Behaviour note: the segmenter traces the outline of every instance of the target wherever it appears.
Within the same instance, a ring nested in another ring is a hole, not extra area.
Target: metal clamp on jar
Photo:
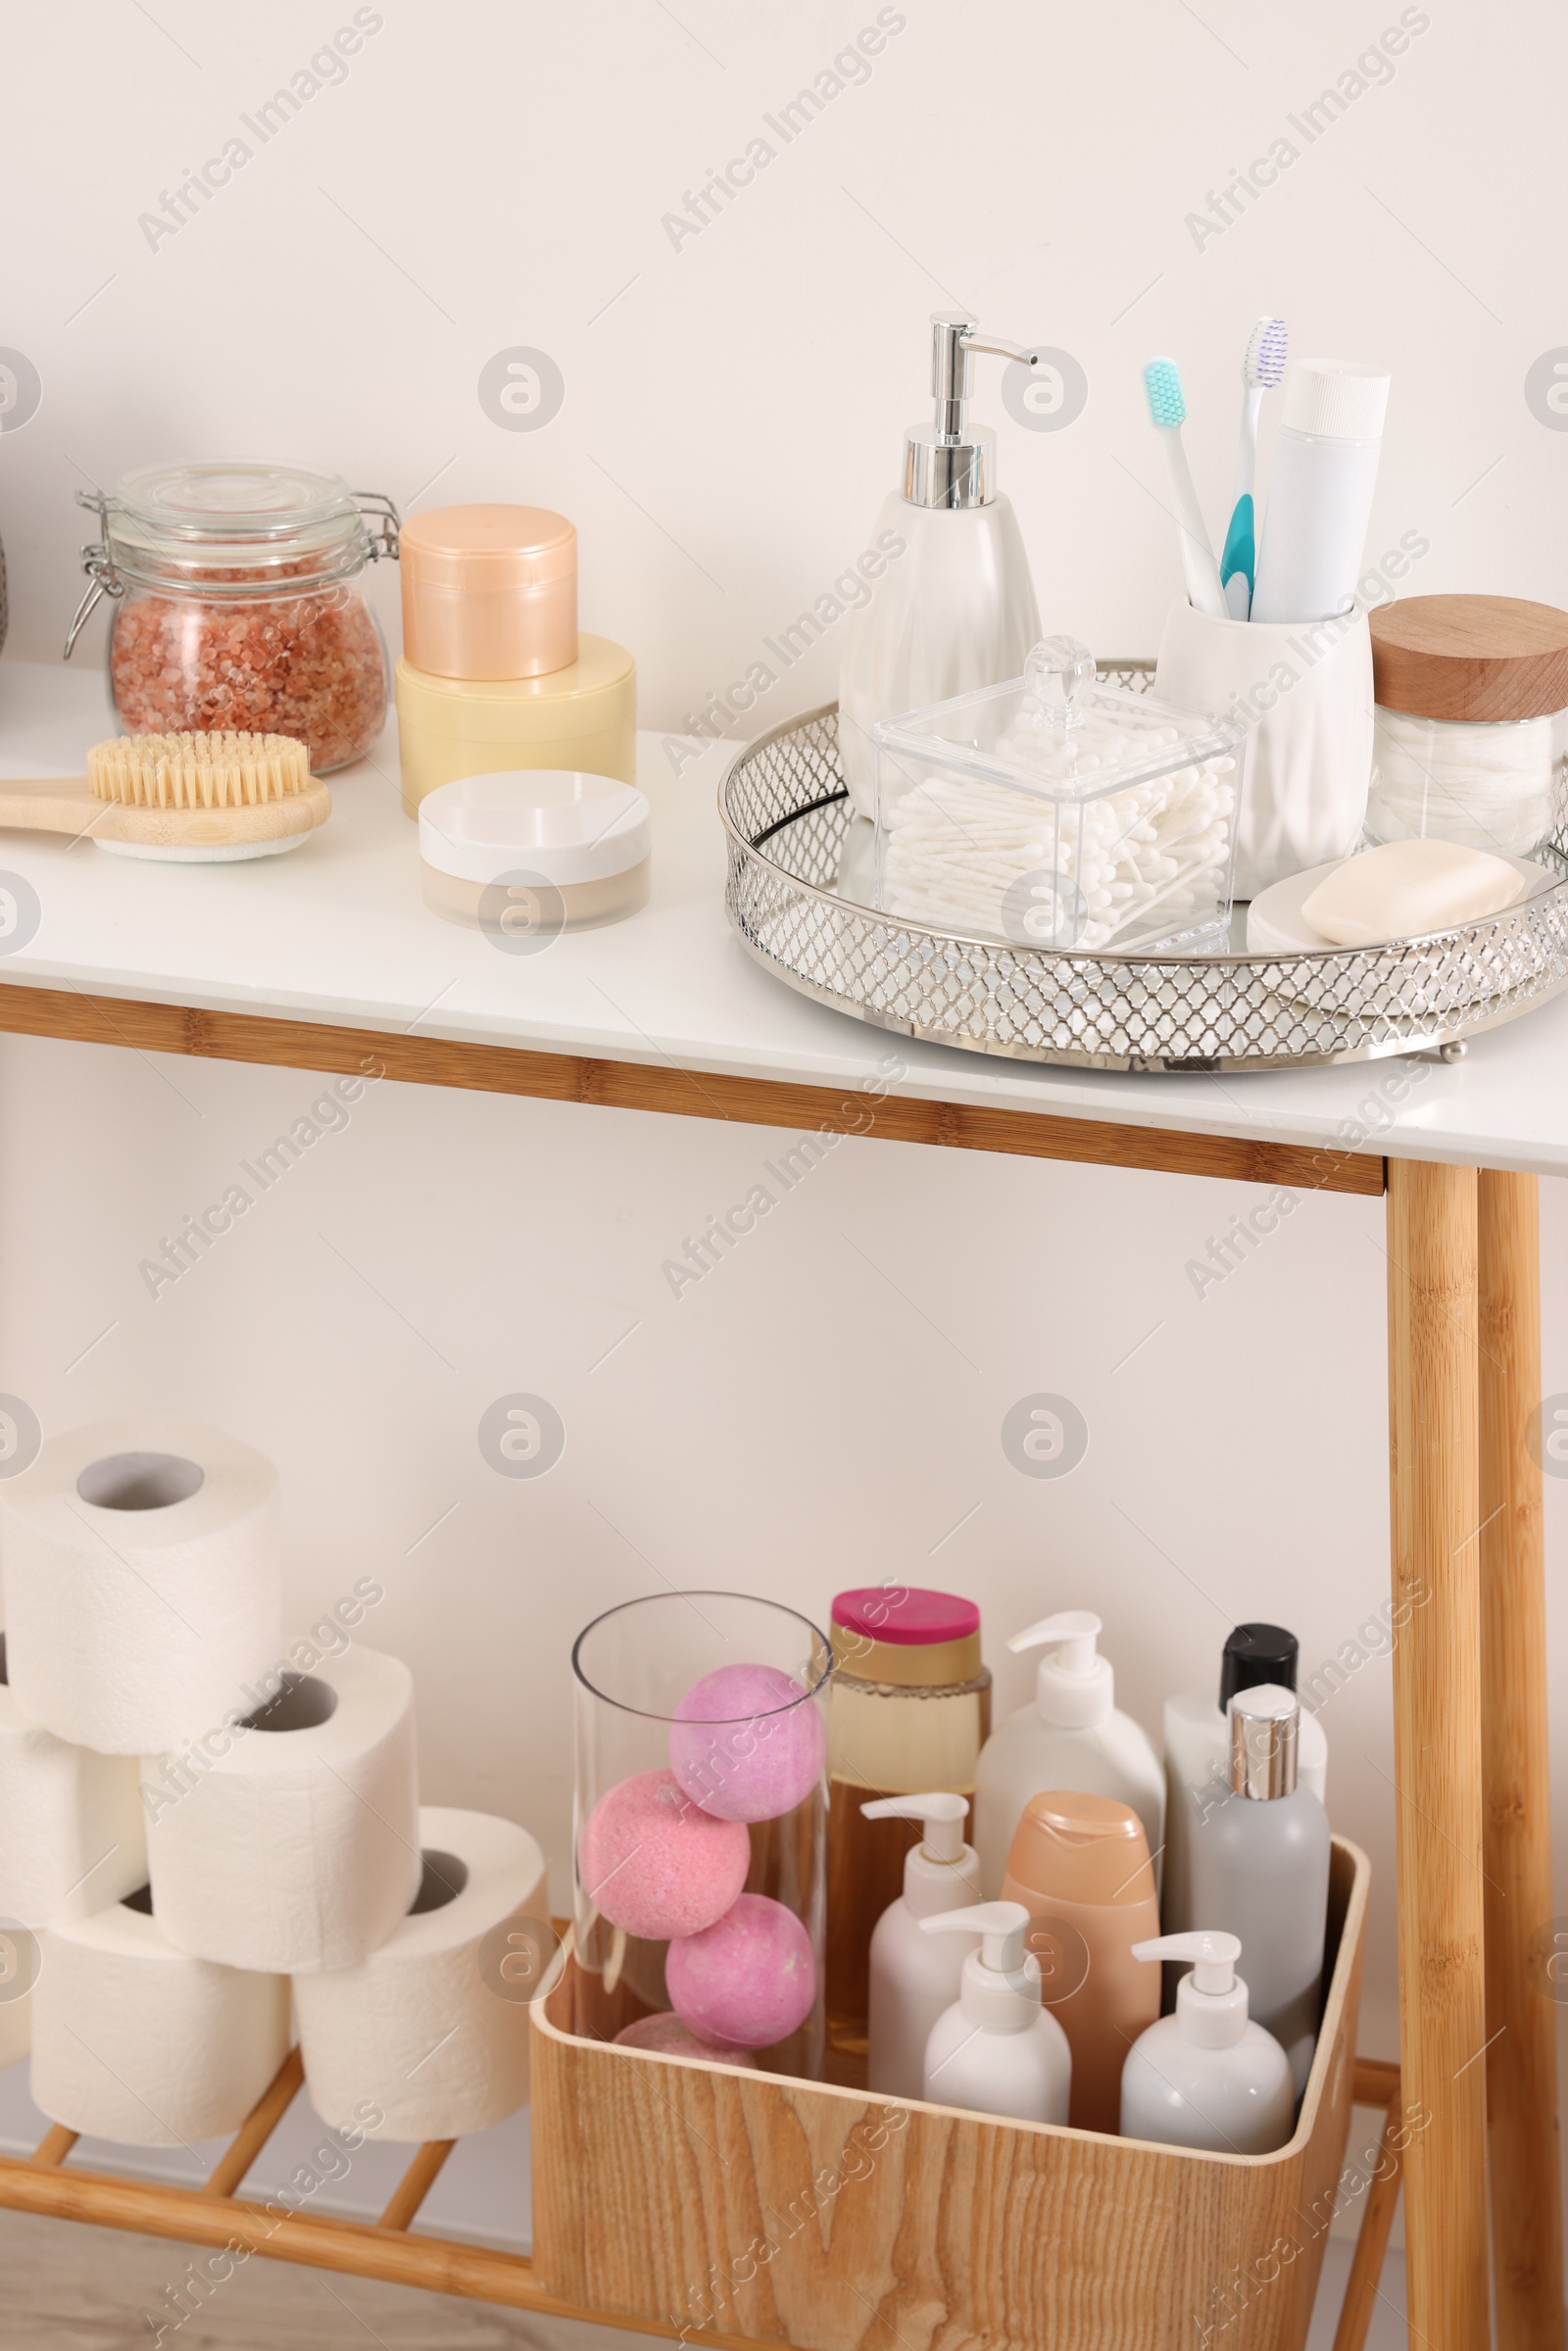
[[[354,493],[339,477],[249,461],[199,461],[140,469],[123,477],[110,494],[77,492],[77,503],[100,518],[100,536],[80,551],[89,585],[70,626],[65,659],[102,597],[116,603],[107,655],[110,703],[126,732],[171,733],[240,729],[288,735],[305,743],[318,775],[361,758],[384,725],[389,689],[387,650],[359,579],[368,562],[398,556],[399,515],[386,493]]]

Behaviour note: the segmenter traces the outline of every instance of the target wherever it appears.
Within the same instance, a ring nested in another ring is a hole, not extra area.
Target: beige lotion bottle
[[[1004,1900],[1021,1902],[1030,1914],[1029,1947],[1041,1963],[1044,2001],[1067,2036],[1073,2060],[1070,2123],[1076,2128],[1115,2133],[1119,2126],[1122,2070],[1128,2048],[1159,2015],[1159,1971],[1138,1962],[1133,1947],[1158,1935],[1158,1906],[1147,1838],[1136,1811],[1113,1798],[1068,1789],[1044,1791],[1030,1799],[1017,1828],[1004,1884]]]

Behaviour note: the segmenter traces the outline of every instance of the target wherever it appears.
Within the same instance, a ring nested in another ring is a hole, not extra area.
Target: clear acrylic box
[[[1097,681],[1093,657],[1072,639],[1054,638],[1033,648],[1024,676],[877,724],[876,905],[891,916],[1025,947],[1128,953],[1222,945],[1228,930],[1236,857],[1243,727],[1225,718],[1183,711]]]

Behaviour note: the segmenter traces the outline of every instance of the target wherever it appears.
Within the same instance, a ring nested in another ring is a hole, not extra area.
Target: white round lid
[[[521,869],[561,887],[611,877],[641,864],[651,854],[650,804],[641,792],[615,779],[584,771],[542,769],[502,771],[460,779],[428,794],[418,806],[419,852],[424,863],[445,874],[483,885]]]

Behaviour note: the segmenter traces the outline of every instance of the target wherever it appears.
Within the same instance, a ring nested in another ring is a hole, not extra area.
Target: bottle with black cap
[[[1322,1805],[1297,1779],[1300,1704],[1293,1690],[1263,1683],[1239,1690],[1229,1702],[1230,1763],[1228,1791],[1204,1819],[1190,1843],[1190,1898],[1208,1930],[1238,1935],[1247,1951],[1251,2015],[1285,2048],[1298,2096],[1311,2063],[1319,2016],[1330,1866],[1330,1829]]]
[[[1297,1689],[1298,1642],[1294,1633],[1275,1625],[1253,1622],[1235,1626],[1223,1647],[1218,1700],[1208,1693],[1186,1692],[1166,1700],[1163,1725],[1167,1795],[1160,1918],[1164,1934],[1192,1932],[1213,1922],[1200,1919],[1190,1900],[1190,1853],[1193,1837],[1229,1791],[1230,1749],[1226,1708],[1238,1690],[1265,1684]],[[1318,1717],[1302,1708],[1298,1724],[1298,1768],[1299,1784],[1325,1802],[1327,1742]],[[1179,1969],[1166,1967],[1166,2011],[1172,2009]]]

